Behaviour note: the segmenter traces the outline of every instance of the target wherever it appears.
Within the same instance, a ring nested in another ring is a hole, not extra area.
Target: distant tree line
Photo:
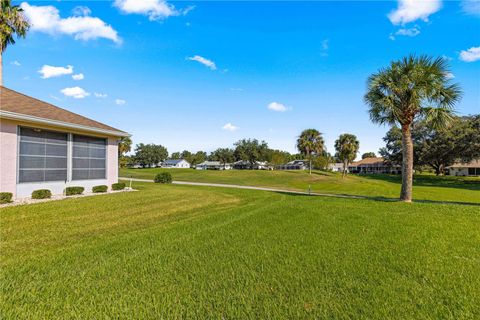
[[[414,148],[413,157],[414,166],[417,170],[421,170],[426,167],[432,169],[437,175],[444,174],[446,167],[453,165],[456,161],[466,162],[480,158],[480,115],[472,115],[474,116],[454,117],[449,125],[438,128],[433,128],[422,121],[417,122],[412,125],[412,140]],[[401,129],[394,125],[387,133],[383,139],[387,145],[378,152],[387,160],[392,163],[399,164],[402,162],[402,136]]]
[[[169,154],[167,148],[161,145],[140,143],[135,146],[133,155],[127,155],[131,150],[131,140],[125,137],[119,144],[119,161],[120,167],[125,167],[131,165],[139,165],[143,167],[149,167],[157,164],[167,159],[184,159],[194,166],[205,161],[219,161],[222,165],[242,160],[247,162],[252,166],[257,162],[266,162],[270,165],[275,166],[282,165],[293,160],[311,159],[313,169],[326,169],[330,163],[334,162],[334,157],[325,151],[322,144],[321,152],[315,153],[308,151],[305,148],[299,149],[300,153],[294,154],[284,151],[270,148],[266,142],[255,139],[243,139],[238,141],[233,144],[234,148],[219,148],[210,153],[203,151],[199,151],[193,152],[186,150]]]
[[[123,138],[119,144],[119,162],[121,167],[136,164],[145,167],[157,164],[167,159],[184,159],[194,166],[207,160],[212,161],[218,161],[224,165],[241,160],[248,162],[252,167],[257,161],[266,162],[273,167],[285,164],[294,160],[309,160],[310,168],[321,170],[327,169],[331,163],[343,163],[343,175],[347,174],[347,168],[356,158],[359,150],[360,144],[356,136],[348,133],[341,134],[335,142],[335,155],[330,154],[326,150],[322,133],[315,129],[306,129],[299,135],[296,145],[299,152],[294,154],[284,151],[270,148],[266,142],[255,139],[243,139],[234,143],[232,148],[219,148],[210,153],[203,151],[193,152],[186,150],[169,154],[167,148],[161,145],[140,143],[135,146],[134,154],[130,156],[125,155],[131,151],[132,141],[128,138]],[[462,117],[454,117],[449,125],[435,129],[428,125],[423,120],[412,124],[412,139],[414,146],[414,165],[417,170],[433,170],[437,175],[445,173],[445,168],[459,161],[468,162],[474,159],[480,158],[480,115]],[[393,126],[386,134],[383,139],[386,145],[379,150],[379,155],[392,164],[402,164],[402,133],[399,127]],[[362,159],[376,157],[375,152],[366,152],[361,155]]]

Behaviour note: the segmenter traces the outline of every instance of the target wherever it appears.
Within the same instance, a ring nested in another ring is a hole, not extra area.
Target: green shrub
[[[12,202],[12,200],[13,194],[9,192],[0,192],[0,204],[3,204]]]
[[[163,172],[159,173],[155,176],[154,181],[156,183],[164,183],[164,184],[168,183],[172,183],[172,177],[171,173],[167,172]]]
[[[117,190],[115,191],[122,190],[125,188],[125,183],[115,183],[113,184],[112,185],[112,190]]]
[[[52,194],[50,190],[46,189],[41,189],[37,190],[34,190],[31,195],[31,198],[34,199],[46,199],[51,198]]]
[[[79,195],[83,193],[84,191],[84,187],[76,186],[66,187],[65,192],[66,196],[77,195]]]
[[[97,185],[99,186],[95,186],[92,188],[92,192],[95,193],[103,193],[108,191],[108,186],[106,185]]]

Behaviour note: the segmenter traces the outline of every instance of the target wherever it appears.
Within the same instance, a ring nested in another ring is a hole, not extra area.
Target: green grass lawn
[[[231,170],[221,171],[211,170],[175,169],[147,168],[145,169],[120,169],[120,176],[148,179],[152,179],[157,173],[165,171],[171,172],[174,180],[181,181],[204,182],[282,188],[282,189],[306,191],[310,185],[313,192],[333,194],[341,194],[358,195],[381,198],[398,199],[400,191],[401,177],[390,175],[349,175],[343,179],[339,173],[315,171],[310,175],[304,171],[295,171]],[[480,203],[480,177],[438,177],[431,175],[416,175],[414,179],[414,200],[421,200]]]
[[[478,205],[385,202],[381,201],[300,196],[258,191],[156,184],[133,182],[139,191],[73,199],[0,209],[0,307],[2,319],[39,318],[97,319],[102,318],[196,319],[200,318],[251,319],[269,318],[418,319],[475,319],[480,317],[480,211]]]

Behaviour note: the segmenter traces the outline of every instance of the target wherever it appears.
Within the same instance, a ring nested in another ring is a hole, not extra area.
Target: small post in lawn
[[[132,187],[131,189],[132,181],[132,174],[130,178],[129,188],[131,191]]]
[[[308,188],[308,195],[311,195],[311,185],[309,185]]]

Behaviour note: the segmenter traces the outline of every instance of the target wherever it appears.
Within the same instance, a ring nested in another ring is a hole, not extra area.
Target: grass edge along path
[[[369,196],[358,195],[327,193],[322,193],[307,191],[309,192],[274,188],[252,186],[229,184],[209,183],[185,181],[172,181],[173,184],[182,185],[209,187],[232,188],[237,189],[241,189],[263,191],[276,192],[281,193],[302,195],[315,196],[338,198],[354,199],[377,200],[377,201],[392,202],[399,201],[399,198],[392,198]],[[480,203],[465,202],[459,201],[448,201],[426,200],[413,200],[413,202],[439,204],[450,204],[463,205],[480,206]],[[126,181],[131,181],[153,183],[155,182],[153,180],[133,178],[119,177],[119,180]]]

